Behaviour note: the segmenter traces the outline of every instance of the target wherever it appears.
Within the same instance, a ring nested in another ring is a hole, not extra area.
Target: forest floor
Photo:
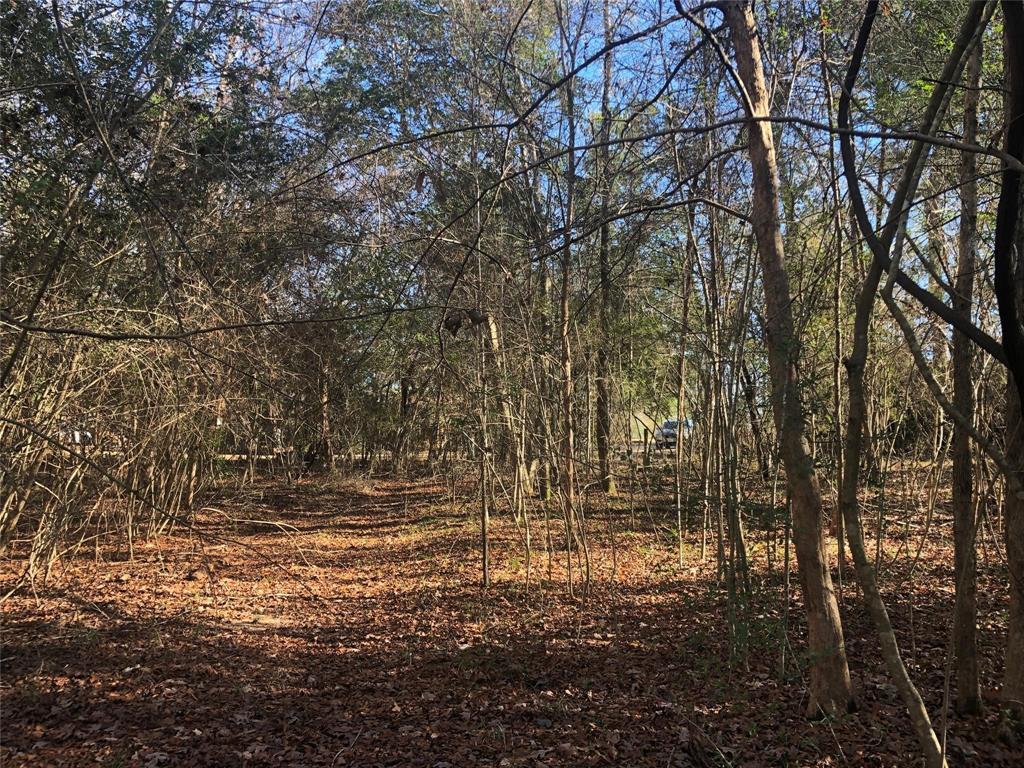
[[[713,543],[706,564],[689,545],[680,569],[670,532],[651,525],[661,511],[639,507],[631,517],[622,500],[610,526],[604,510],[590,512],[592,581],[588,596],[567,594],[564,548],[534,554],[528,591],[521,533],[505,512],[493,516],[493,585],[481,590],[478,528],[472,499],[455,499],[443,484],[380,480],[259,486],[211,500],[194,530],[135,544],[133,559],[123,551],[81,551],[33,587],[23,587],[3,604],[1,760],[2,765],[209,766],[694,766],[908,766],[920,763],[906,716],[882,666],[876,640],[852,583],[847,583],[842,608],[859,711],[834,720],[806,719],[804,632],[794,567],[785,674],[780,676],[784,605],[777,550],[773,578],[766,576],[766,547],[760,530],[750,533],[753,596],[738,629],[746,650],[730,643],[728,591],[716,583]],[[883,575],[903,653],[936,721],[941,710],[952,592],[948,530],[935,526],[911,579],[906,551]],[[1024,765],[996,704],[982,717],[949,720],[947,742],[951,765]],[[980,647],[986,690],[998,680],[1006,595],[1001,566],[982,557]],[[24,569],[22,560],[0,562],[0,585],[6,593]],[[534,522],[533,541],[544,544],[543,525]],[[553,521],[555,546],[565,536]]]

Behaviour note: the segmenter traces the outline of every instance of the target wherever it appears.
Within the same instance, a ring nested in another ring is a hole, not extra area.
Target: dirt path
[[[453,505],[443,486],[378,484],[268,488],[212,505],[199,526],[202,536],[175,535],[137,548],[135,561],[96,561],[82,553],[35,590],[21,592],[3,605],[2,748],[3,765],[408,766],[621,765],[626,766],[913,765],[914,743],[852,597],[845,605],[852,656],[862,713],[831,724],[805,721],[797,667],[778,681],[778,596],[765,588],[752,608],[747,659],[730,659],[724,594],[704,567],[675,569],[670,548],[658,546],[650,532],[618,535],[616,581],[610,582],[610,554],[595,537],[595,587],[586,602],[566,597],[558,551],[547,586],[537,583],[549,570],[545,556],[535,557],[532,593],[524,595],[524,564],[518,531],[504,518],[495,521],[495,586],[485,595],[477,586],[476,528],[461,503]],[[951,727],[950,752],[955,764],[1012,765],[1023,757],[998,740],[997,714]],[[929,690],[941,690],[945,638],[917,633],[907,655]],[[917,626],[925,626],[929,610],[942,614],[947,594],[916,596]],[[998,657],[997,632],[982,635],[990,677]],[[20,563],[5,560],[0,567],[5,585],[13,583]],[[791,640],[799,655],[801,627],[791,627]],[[907,631],[905,616],[896,605],[897,628]]]

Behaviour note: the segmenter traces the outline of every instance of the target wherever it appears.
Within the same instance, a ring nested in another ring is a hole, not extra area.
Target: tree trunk
[[[612,293],[610,266],[611,235],[609,217],[611,190],[609,138],[611,125],[610,92],[612,73],[612,52],[610,48],[603,57],[603,75],[601,100],[600,161],[601,185],[601,218],[599,256],[600,302],[599,310],[600,340],[597,352],[596,386],[597,390],[597,441],[599,468],[602,488],[607,495],[615,495],[616,487],[610,461],[610,448],[612,425],[610,366],[611,331],[610,320]],[[605,46],[609,45],[612,35],[609,0],[603,0],[603,19]]]
[[[1024,265],[1019,255],[1024,244],[1024,230],[1022,226],[1021,173],[1004,165],[999,203],[997,210],[994,256],[995,288],[1003,337],[1002,343],[1008,362],[1006,455],[1013,463],[1017,480],[1024,476],[1024,460],[1020,456],[1024,445],[1024,416],[1020,405],[1024,387],[1024,336],[1020,321],[1022,300],[1024,296]],[[1010,589],[1007,647],[1002,696],[1019,717],[1024,717],[1024,500],[1017,489],[1008,488],[1004,502],[1006,547]],[[1007,132],[1005,145],[1006,153],[1020,160],[1024,158],[1024,56],[1019,41],[1024,33],[1024,8],[1020,3],[1003,1],[1002,5],[1004,20],[1004,62],[1006,77]]]
[[[487,464],[490,452],[487,419],[487,381],[486,358],[484,335],[487,331],[482,326],[479,330],[479,345],[478,370],[480,386],[478,419],[479,427],[479,435],[477,451],[478,457],[478,477],[480,489],[480,519],[482,586],[486,588],[490,586],[490,536],[489,532],[490,518],[488,486],[488,471]]]
[[[902,239],[906,224],[906,203],[914,198],[928,154],[928,145],[921,141],[912,146],[888,211],[888,217],[880,237],[870,220],[860,189],[852,140],[849,134],[841,134],[840,139],[844,172],[851,202],[861,234],[873,253],[871,262],[857,299],[852,352],[846,362],[848,377],[848,410],[840,504],[859,584],[879,637],[882,655],[894,684],[904,702],[928,766],[937,768],[946,766],[944,753],[932,727],[927,708],[908,674],[883,600],[878,587],[876,567],[868,560],[860,520],[858,494],[863,438],[868,419],[864,380],[872,312],[880,280],[886,270],[893,268],[892,279],[905,287],[897,272]],[[938,83],[930,98],[922,123],[921,133],[932,133],[946,113],[948,88],[958,80],[964,57],[984,29],[986,4],[975,2],[968,11]],[[869,3],[852,55],[839,105],[839,127],[846,130],[851,125],[850,108],[854,88],[879,5],[875,0]],[[879,210],[875,220],[883,220]]]
[[[831,195],[836,262],[832,301],[833,341],[833,401],[835,432],[834,454],[836,463],[835,474],[836,500],[832,523],[832,533],[836,536],[838,555],[837,579],[840,597],[843,593],[843,574],[846,567],[846,559],[843,520],[839,502],[839,491],[841,487],[844,469],[843,465],[842,370],[843,348],[842,319],[843,315],[842,286],[844,270],[844,252],[842,214],[842,207],[838,175],[834,174],[829,186]],[[820,27],[821,71],[827,115],[829,125],[833,125],[834,111],[833,93],[827,65],[826,23],[822,23]],[[830,137],[828,146],[829,168],[835,169],[835,137]],[[819,13],[823,14],[824,10],[819,8]]]
[[[690,220],[692,213],[688,211],[687,245],[685,260],[680,282],[682,294],[677,364],[677,384],[676,433],[674,459],[675,502],[677,529],[678,562],[681,567],[684,561],[684,518],[683,447],[684,425],[686,418],[686,353],[690,294],[691,290],[693,265],[697,255]]]
[[[809,712],[840,713],[849,710],[853,699],[839,612],[825,550],[822,526],[822,502],[819,484],[807,449],[796,369],[798,353],[778,210],[778,173],[771,123],[765,120],[754,120],[748,125],[749,151],[752,168],[752,198],[751,219],[758,248],[766,305],[765,329],[772,388],[772,401],[780,451],[793,504],[794,540],[807,613],[811,657]],[[739,73],[746,95],[748,116],[763,119],[771,112],[752,9],[745,1],[729,1],[722,6],[733,39]]]
[[[962,713],[976,713],[981,710],[976,637],[977,601],[976,587],[975,520],[973,500],[971,450],[969,432],[954,421],[952,443],[952,503],[954,518],[954,567],[956,596],[954,614],[954,654],[956,666],[956,710]],[[974,152],[963,152],[961,159],[960,177],[961,189],[961,209],[957,271],[952,307],[969,317],[973,301],[977,220],[977,164]],[[964,334],[954,330],[952,360],[953,402],[956,409],[968,420],[973,420],[974,406],[972,370],[973,344]],[[964,141],[971,144],[976,141],[982,46],[980,41],[968,61],[964,109]]]
[[[561,399],[562,434],[561,439],[562,465],[560,469],[560,481],[567,531],[567,572],[570,594],[572,594],[571,540],[575,537],[584,553],[584,592],[588,591],[590,582],[589,559],[581,516],[576,504],[575,453],[573,403],[573,373],[571,347],[571,319],[572,232],[574,224],[577,168],[575,142],[575,95],[574,82],[571,78],[566,87],[566,103],[568,146],[565,188],[564,235],[561,250],[561,281],[559,297],[560,335]]]
[[[1007,639],[1002,698],[1018,719],[1024,718],[1024,501],[1018,493],[1008,487],[1003,501],[1005,544],[1010,586]],[[1018,477],[1024,476],[1024,416],[1015,384],[1009,375],[1007,389],[1007,431],[1005,447],[1006,457],[1014,466]]]
[[[757,415],[756,402],[756,387],[747,365],[743,362],[740,369],[744,398],[751,426],[751,430],[758,463],[759,472],[763,480],[767,481],[771,480],[768,458],[765,448],[761,425]]]

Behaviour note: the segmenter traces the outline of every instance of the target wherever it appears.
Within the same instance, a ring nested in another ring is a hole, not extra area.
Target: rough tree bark
[[[821,489],[807,448],[797,374],[798,342],[794,328],[790,290],[778,212],[779,194],[778,172],[771,123],[763,118],[770,116],[770,105],[752,7],[743,0],[726,2],[721,5],[733,39],[738,71],[749,117],[756,118],[748,124],[749,152],[752,168],[752,201],[751,218],[758,249],[766,303],[765,326],[773,408],[782,460],[793,505],[794,540],[807,614],[811,657],[809,712],[842,713],[852,706],[852,692],[839,612],[824,546]]]

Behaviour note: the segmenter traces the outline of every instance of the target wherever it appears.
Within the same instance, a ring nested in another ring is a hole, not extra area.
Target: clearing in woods
[[[803,627],[794,567],[786,680],[779,679],[783,614],[778,562],[772,580],[764,577],[766,548],[760,539],[752,546],[754,600],[731,645],[726,586],[716,587],[713,543],[703,565],[695,549],[680,570],[671,541],[658,537],[645,510],[615,512],[615,571],[604,510],[593,510],[593,585],[586,598],[567,596],[560,520],[552,518],[551,557],[544,550],[546,533],[534,522],[530,588],[527,592],[521,530],[504,514],[492,520],[493,586],[485,592],[479,587],[479,544],[472,488],[386,480],[261,486],[210,504],[191,533],[181,532],[136,546],[134,553],[82,549],[33,589],[21,589],[3,605],[3,764],[8,765],[412,766],[617,765],[629,766],[910,765],[917,749],[903,709],[885,673],[873,634],[849,575],[842,606],[860,712],[834,721],[808,721],[801,698]],[[918,564],[916,578],[904,581],[910,557],[884,574],[893,619],[912,674],[926,693],[942,691],[952,587],[947,529],[938,525]],[[1023,755],[1002,742],[998,706],[984,718],[959,722],[951,715],[947,749],[954,764],[1019,765]],[[993,686],[1002,650],[998,626],[979,627],[983,680]],[[1005,603],[1005,586],[981,559],[981,616],[994,616]],[[24,564],[5,559],[1,572],[8,589]],[[941,712],[941,701],[928,701],[930,712]]]

